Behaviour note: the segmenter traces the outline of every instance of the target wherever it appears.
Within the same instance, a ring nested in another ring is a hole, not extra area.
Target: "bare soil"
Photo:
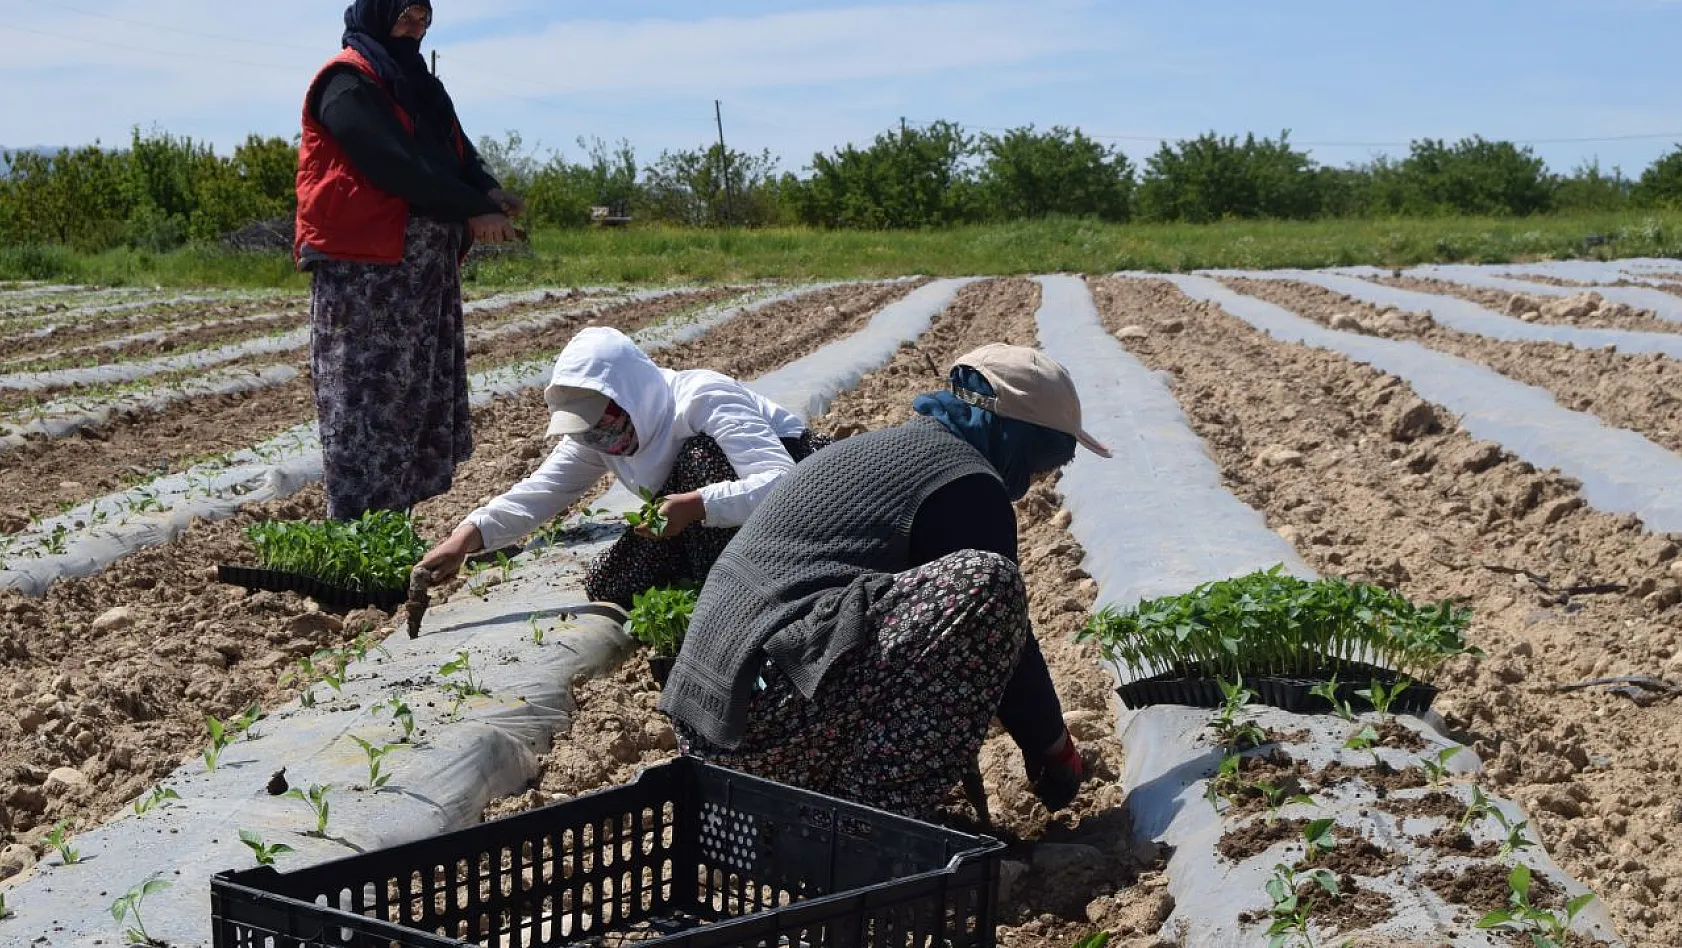
[[[282,502],[256,506],[228,521],[196,524],[174,544],[138,551],[95,577],[58,582],[40,600],[0,591],[0,862],[0,877],[21,869],[15,844],[38,856],[54,820],[70,819],[73,832],[97,823],[196,754],[205,741],[204,714],[229,717],[256,700],[267,707],[292,696],[276,682],[296,657],[349,643],[359,632],[390,627],[391,616],[374,611],[342,616],[321,614],[313,604],[291,594],[249,593],[213,582],[216,564],[248,561],[253,554],[242,530],[262,519],[319,519],[325,515],[324,493],[315,485]],[[480,449],[451,492],[427,504],[434,530],[444,533],[485,495],[513,482],[491,477],[499,464],[526,463],[519,454],[540,430],[541,395],[530,393],[498,400],[474,413]],[[776,312],[788,329],[777,335],[751,320],[726,323],[696,345],[692,356],[705,359],[704,342],[721,358],[783,360],[762,347],[798,345],[796,327],[826,325],[837,334],[871,315],[867,307],[839,321],[825,312],[829,304],[852,312],[854,300],[894,299],[908,288],[866,287],[825,303],[788,304]],[[812,329],[811,347],[831,340]],[[660,302],[669,307],[694,303],[692,299]],[[257,793],[267,775],[253,776]]]
[[[1623,354],[1610,349],[1589,349],[1548,342],[1506,342],[1444,328],[1427,320],[1409,322],[1404,329],[1396,319],[1386,319],[1378,308],[1323,288],[1293,281],[1223,280],[1236,291],[1272,302],[1304,317],[1329,326],[1339,315],[1352,316],[1364,325],[1388,327],[1385,336],[1417,343],[1479,363],[1511,379],[1549,391],[1561,406],[1593,415],[1608,425],[1631,430],[1673,451],[1682,451],[1682,363],[1659,354]]]
[[[1370,281],[1395,288],[1456,297],[1478,304],[1497,313],[1503,313],[1516,317],[1526,313],[1539,314],[1533,321],[1586,328],[1599,328],[1671,333],[1682,332],[1682,323],[1661,319],[1650,311],[1639,310],[1619,304],[1603,304],[1593,313],[1576,320],[1552,317],[1548,313],[1548,304],[1556,302],[1556,297],[1471,287],[1449,281],[1411,277],[1373,277]],[[1584,293],[1592,293],[1592,287],[1583,287]]]
[[[1652,535],[1634,518],[1602,514],[1585,504],[1574,483],[1471,438],[1438,408],[1434,430],[1396,424],[1423,404],[1402,381],[1321,350],[1277,342],[1211,304],[1194,303],[1165,281],[1108,279],[1094,282],[1101,310],[1112,330],[1139,324],[1156,329],[1125,344],[1151,368],[1170,373],[1175,393],[1233,490],[1320,571],[1396,587],[1417,600],[1453,599],[1475,610],[1471,639],[1490,653],[1486,662],[1455,661],[1440,675],[1437,709],[1487,763],[1484,786],[1525,806],[1541,839],[1561,866],[1599,893],[1631,944],[1682,944],[1682,859],[1666,844],[1682,814],[1674,788],[1682,777],[1682,706],[1674,701],[1645,706],[1593,689],[1559,695],[1551,686],[1607,675],[1644,674],[1682,678],[1677,602],[1682,601],[1677,537]],[[1489,570],[1486,564],[1526,568],[1563,586],[1617,580],[1628,592],[1558,601],[1524,579]],[[1281,446],[1299,455],[1301,463],[1273,463]]]

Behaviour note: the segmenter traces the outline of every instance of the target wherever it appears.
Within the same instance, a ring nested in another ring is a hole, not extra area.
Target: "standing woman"
[[[472,453],[459,264],[471,242],[502,243],[515,237],[508,215],[519,215],[524,206],[491,178],[459,124],[451,98],[426,66],[419,48],[433,17],[430,0],[358,0],[346,10],[342,49],[316,76],[305,100],[297,182],[298,204],[295,255],[300,268],[313,272],[311,365],[321,432],[329,518],[354,519],[371,510],[403,510],[451,488],[455,467]]]

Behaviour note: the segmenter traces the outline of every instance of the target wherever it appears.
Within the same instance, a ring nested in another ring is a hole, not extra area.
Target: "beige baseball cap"
[[[593,427],[602,417],[610,401],[606,395],[590,389],[560,385],[550,385],[545,391],[545,401],[552,414],[546,436],[555,437],[580,433]]]
[[[1112,451],[1083,429],[1079,396],[1071,377],[1063,366],[1034,348],[995,343],[983,346],[957,359],[953,366],[969,366],[986,378],[996,393],[994,398],[956,389],[955,394],[967,402],[1004,417],[1035,424],[1071,435],[1084,447],[1103,458],[1112,458]]]

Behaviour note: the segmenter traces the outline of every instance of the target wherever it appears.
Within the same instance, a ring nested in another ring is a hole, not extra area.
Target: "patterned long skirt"
[[[918,818],[929,818],[977,755],[1031,630],[1025,588],[1016,564],[991,552],[963,551],[898,575],[892,588],[867,614],[871,638],[835,663],[809,702],[768,662],[761,676],[763,685],[750,699],[746,733],[736,749],[713,748],[678,722],[674,725],[683,751],[719,765]]]
[[[312,331],[311,366],[322,441],[329,517],[352,520],[371,510],[403,510],[450,489],[456,466],[471,457],[472,441],[458,256],[463,238],[461,227],[411,215],[404,260],[396,266],[325,260],[315,265],[311,301]]]
[[[594,602],[613,602],[630,609],[634,595],[652,588],[702,583],[738,528],[718,528],[694,526],[674,538],[662,540],[644,538],[629,530],[587,567],[584,585],[585,593]],[[685,441],[659,496],[686,493],[713,484],[737,480],[738,476],[724,451],[710,436],[698,435]],[[783,439],[783,444],[797,463],[831,442],[823,436],[807,431],[798,439]]]

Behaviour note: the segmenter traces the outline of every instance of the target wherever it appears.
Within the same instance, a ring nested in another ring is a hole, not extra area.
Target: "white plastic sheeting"
[[[1085,285],[1073,277],[1041,278],[1045,293],[1038,317],[1041,347],[1069,369],[1081,394],[1085,427],[1117,455],[1108,461],[1081,452],[1058,484],[1072,517],[1071,531],[1087,552],[1083,567],[1099,584],[1099,603],[1130,607],[1142,598],[1184,593],[1202,583],[1284,564],[1295,575],[1312,578],[1313,572],[1258,513],[1221,488],[1221,472],[1185,420],[1165,381],[1138,362],[1104,329]],[[1177,707],[1160,707],[1122,714],[1121,731],[1126,753],[1123,780],[1135,839],[1172,845],[1167,876],[1176,907],[1162,930],[1185,945],[1203,948],[1245,948],[1265,943],[1261,925],[1240,922],[1240,912],[1266,908],[1265,882],[1284,852],[1275,849],[1237,865],[1225,861],[1215,849],[1224,831],[1221,818],[1204,798],[1204,781],[1216,773],[1220,756],[1202,737],[1211,712]],[[1373,931],[1387,945],[1480,946],[1496,944],[1463,924],[1448,926],[1446,909],[1424,887],[1403,881],[1373,883],[1396,901],[1392,918]],[[1335,815],[1343,826],[1407,853],[1406,844],[1372,807],[1372,797],[1351,786],[1349,794],[1321,798],[1318,817]],[[1315,767],[1328,761],[1346,737],[1325,721],[1268,711],[1260,723],[1287,732],[1312,727],[1312,739],[1290,751]],[[1541,855],[1532,861],[1547,876],[1575,892],[1583,890]],[[1468,751],[1455,761],[1458,770],[1472,770],[1473,759]],[[1596,909],[1582,916],[1585,923],[1605,923]],[[1425,870],[1413,860],[1404,870],[1415,877]],[[1304,816],[1295,807],[1284,816]]]
[[[137,549],[168,543],[189,527],[194,519],[226,519],[243,506],[285,497],[322,478],[320,443],[314,423],[295,427],[256,446],[122,492],[101,497],[34,524],[0,543],[0,588],[14,588],[28,595],[40,595],[59,579],[92,575]],[[633,335],[649,351],[690,339],[737,315],[812,292],[802,287],[743,305],[723,305],[704,309],[676,325],[654,326]],[[553,369],[548,359],[517,364],[473,375],[471,380],[473,405],[544,384]]]
[[[1200,583],[1240,575],[1282,563],[1295,576],[1314,575],[1289,543],[1268,529],[1262,516],[1225,490],[1220,470],[1186,420],[1165,379],[1144,366],[1104,329],[1087,286],[1078,277],[1041,277],[1043,293],[1038,322],[1041,347],[1069,370],[1080,389],[1085,428],[1114,452],[1109,461],[1082,450],[1064,471],[1060,486],[1074,521],[1070,530],[1088,554],[1084,567],[1099,584],[1103,605],[1129,606],[1143,599],[1184,592]],[[1126,518],[1112,521],[1104,510],[1125,509]]]
[[[1496,313],[1474,303],[1459,298],[1393,288],[1350,277],[1312,271],[1209,271],[1207,275],[1297,281],[1319,286],[1377,306],[1390,306],[1405,310],[1427,312],[1443,327],[1503,341],[1549,342],[1589,349],[1615,346],[1621,353],[1658,353],[1671,358],[1682,358],[1682,334],[1676,333],[1584,328],[1528,322]]]
[[[0,374],[0,389],[35,391],[74,386],[124,383],[163,374],[212,367],[252,356],[269,355],[296,351],[308,343],[310,330],[306,327],[235,343],[177,355],[105,365],[31,373]]]
[[[1229,822],[1207,799],[1208,778],[1217,773],[1221,752],[1207,736],[1211,710],[1161,706],[1124,714],[1122,738],[1126,751],[1122,780],[1136,837],[1173,847],[1167,873],[1176,904],[1163,929],[1184,945],[1205,948],[1248,948],[1265,943],[1265,923],[1243,923],[1244,913],[1265,916],[1271,902],[1264,888],[1278,864],[1292,865],[1303,857],[1301,839],[1283,842],[1236,863],[1221,856],[1216,848],[1225,832],[1239,823],[1265,822],[1266,813]],[[1314,805],[1294,804],[1280,809],[1280,820],[1335,818],[1337,833],[1364,839],[1402,857],[1397,866],[1380,876],[1358,878],[1360,889],[1389,897],[1393,908],[1388,918],[1361,932],[1341,931],[1336,938],[1316,937],[1316,944],[1341,944],[1358,933],[1366,944],[1405,948],[1507,948],[1513,938],[1475,930],[1470,922],[1479,914],[1447,902],[1423,881],[1429,872],[1458,873],[1487,860],[1446,854],[1414,839],[1444,827],[1446,818],[1398,817],[1388,808],[1429,794],[1430,789],[1394,790],[1381,798],[1367,782],[1356,779],[1313,793]],[[1315,772],[1334,762],[1356,769],[1373,765],[1374,754],[1343,749],[1347,737],[1363,725],[1379,723],[1371,714],[1352,724],[1335,718],[1293,715],[1273,709],[1255,709],[1257,725],[1294,738],[1277,747]],[[1380,747],[1376,755],[1393,769],[1423,772],[1423,762],[1456,745],[1420,720],[1402,717],[1397,722],[1419,734],[1428,746],[1418,753]],[[1548,883],[1572,897],[1588,891],[1537,848],[1519,858],[1532,869],[1536,888]],[[1481,764],[1471,750],[1463,749],[1448,762],[1456,777],[1439,790],[1466,804]],[[1603,906],[1596,900],[1577,917],[1576,931],[1617,945],[1616,933]],[[1490,818],[1467,828],[1475,842],[1496,842],[1505,838]],[[1492,801],[1512,823],[1527,819],[1519,806],[1497,798]]]
[[[1475,438],[1496,442],[1540,469],[1559,468],[1565,475],[1581,481],[1584,498],[1599,510],[1637,515],[1654,532],[1682,532],[1682,458],[1633,432],[1607,426],[1590,415],[1562,408],[1546,391],[1514,381],[1478,364],[1412,343],[1334,331],[1263,301],[1235,293],[1212,280],[1194,276],[1166,276],[1193,299],[1215,301],[1228,312],[1279,339],[1338,352],[1406,380],[1421,397],[1460,416],[1462,426]]]
[[[1486,268],[1466,265],[1420,266],[1407,271],[1405,275],[1428,279],[1436,279],[1471,287],[1536,296],[1563,298],[1590,292],[1596,293],[1609,301],[1625,304],[1639,310],[1650,311],[1661,320],[1682,322],[1682,297],[1652,288],[1609,286],[1565,287],[1495,275]]]

